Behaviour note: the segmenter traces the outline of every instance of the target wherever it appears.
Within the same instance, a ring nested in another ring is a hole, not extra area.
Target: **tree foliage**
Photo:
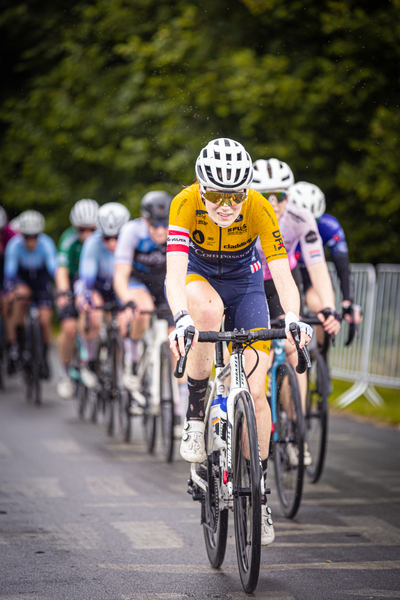
[[[200,148],[212,138],[224,135],[243,142],[254,160],[275,156],[291,164],[296,179],[317,183],[326,194],[328,209],[341,220],[348,238],[352,261],[391,262],[400,261],[400,178],[396,160],[399,153],[399,59],[400,0],[383,0],[379,3],[350,0],[246,0],[229,4],[222,0],[174,0],[86,0],[47,4],[27,0],[4,7],[0,30],[8,32],[2,43],[13,58],[4,66],[8,75],[6,90],[0,98],[1,142],[0,180],[2,204],[15,213],[33,205],[47,215],[47,230],[57,236],[68,224],[68,212],[75,201],[83,197],[124,202],[136,217],[141,195],[150,189],[164,188],[175,194],[194,179],[194,163]],[[39,25],[30,31],[30,18]]]

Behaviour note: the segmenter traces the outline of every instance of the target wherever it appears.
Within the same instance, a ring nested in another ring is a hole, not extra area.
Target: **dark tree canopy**
[[[100,202],[123,201],[136,216],[141,196],[150,189],[164,188],[174,194],[194,179],[194,162],[202,146],[215,137],[228,136],[243,143],[253,159],[277,157],[291,165],[296,179],[318,184],[326,194],[328,211],[339,218],[347,234],[352,262],[400,262],[400,178],[396,160],[399,155],[400,110],[399,65],[400,1],[248,0],[228,4],[225,0],[204,0],[194,3],[182,0],[65,0],[57,3],[30,0],[13,2],[3,1],[0,22],[1,67],[4,79],[0,99],[0,179],[1,201],[11,216],[31,206],[46,214],[48,232],[57,237],[68,224],[69,209],[81,197],[93,197]]]

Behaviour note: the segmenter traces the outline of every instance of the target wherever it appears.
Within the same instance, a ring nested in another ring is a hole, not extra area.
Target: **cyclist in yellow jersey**
[[[203,462],[206,458],[204,443],[204,398],[213,362],[214,345],[210,344],[197,344],[197,330],[219,330],[224,316],[226,331],[234,328],[257,329],[269,327],[269,314],[264,291],[260,258],[255,244],[259,237],[285,313],[286,328],[289,340],[294,343],[289,330],[290,323],[297,322],[301,332],[301,348],[311,340],[312,329],[298,319],[300,304],[299,293],[292,277],[277,219],[269,202],[258,192],[249,188],[253,175],[252,160],[242,145],[225,137],[211,141],[201,152],[196,163],[197,182],[177,195],[171,205],[167,251],[167,267],[166,292],[176,326],[170,337],[172,351],[177,358],[184,353],[185,334],[189,325],[195,325],[196,332],[187,364],[189,402],[180,449],[182,457],[189,462]],[[249,380],[255,405],[260,451],[265,474],[271,427],[271,416],[265,393],[265,384],[270,346],[268,342],[259,342],[255,346],[259,352],[259,364]],[[267,545],[274,540],[273,526],[267,508],[263,507],[262,544]],[[250,372],[256,364],[257,355],[249,348],[245,351],[246,373]]]

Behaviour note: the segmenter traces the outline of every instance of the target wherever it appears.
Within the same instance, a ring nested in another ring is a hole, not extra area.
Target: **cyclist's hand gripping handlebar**
[[[186,365],[187,355],[191,347],[196,331],[194,326],[188,326],[185,333],[185,350],[183,355],[178,360],[174,374],[176,378],[182,378],[185,371]]]
[[[301,374],[305,372],[307,368],[311,368],[311,363],[309,351],[307,347],[305,346],[302,348],[299,347],[300,343],[300,330],[297,324],[293,322],[289,324],[289,329],[294,339],[298,354],[298,363],[296,367],[297,373]]]

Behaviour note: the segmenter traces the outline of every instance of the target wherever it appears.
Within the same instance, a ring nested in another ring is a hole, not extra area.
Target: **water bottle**
[[[227,398],[223,398],[220,394],[212,401],[210,412],[210,419],[211,417],[213,435],[214,449],[217,449],[224,446],[224,440],[226,437],[226,404]]]

